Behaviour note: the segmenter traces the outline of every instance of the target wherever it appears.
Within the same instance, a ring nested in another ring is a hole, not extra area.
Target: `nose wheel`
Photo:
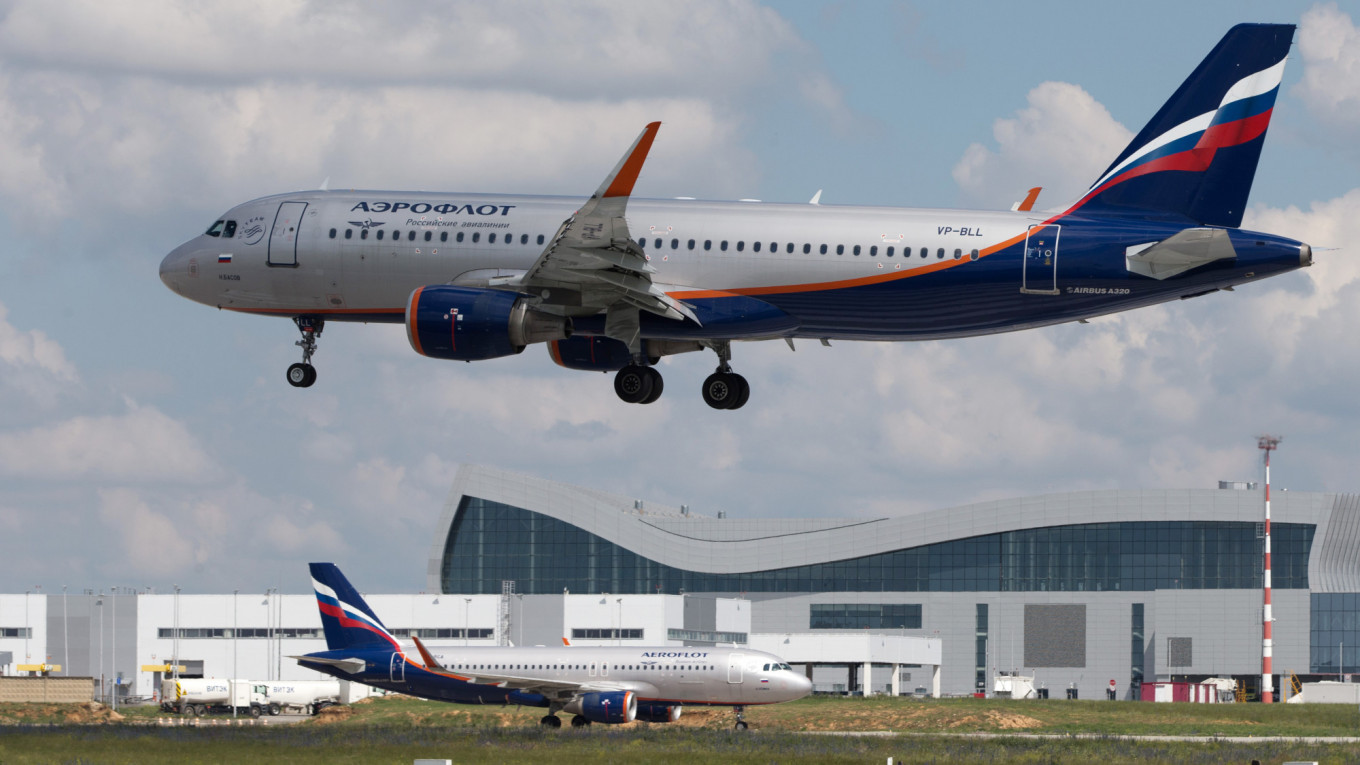
[[[317,378],[317,373],[310,361],[317,349],[317,341],[324,327],[324,319],[317,317],[301,316],[293,318],[302,338],[294,344],[303,349],[303,362],[290,365],[287,371],[287,381],[294,387],[306,388],[314,384]]]
[[[660,373],[653,367],[631,364],[620,369],[616,376],[614,384],[615,390],[620,399],[628,403],[647,404],[655,402],[661,396],[664,386],[664,381]]]
[[[736,721],[734,725],[734,730],[743,731],[747,730],[749,726],[744,720],[744,706],[739,705],[734,707],[736,717]]]

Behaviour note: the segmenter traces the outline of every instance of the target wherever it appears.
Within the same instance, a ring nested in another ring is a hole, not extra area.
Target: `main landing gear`
[[[747,730],[749,726],[744,720],[744,706],[738,705],[734,707],[736,717],[736,721],[734,725],[734,730],[743,731]]]
[[[547,728],[560,728],[562,724],[561,719],[554,714],[549,714],[540,719],[540,726]]]
[[[302,339],[294,343],[303,349],[303,362],[290,365],[287,371],[287,379],[292,386],[305,388],[313,385],[317,377],[316,369],[311,365],[310,361],[317,348],[317,340],[324,329],[324,319],[320,317],[306,316],[294,317],[294,321],[302,335]]]
[[[735,410],[745,405],[750,395],[750,388],[745,378],[733,372],[730,365],[730,343],[726,341],[714,341],[706,344],[718,354],[719,364],[716,371],[705,379],[701,391],[703,399],[711,408]],[[665,382],[655,367],[646,365],[646,361],[627,365],[617,372],[614,383],[615,392],[624,403],[649,404],[654,402],[661,396]]]

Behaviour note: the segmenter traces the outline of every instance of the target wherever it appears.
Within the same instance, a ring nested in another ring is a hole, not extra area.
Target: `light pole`
[[[25,618],[24,622],[25,626],[24,630],[25,634],[24,646],[25,662],[31,661],[28,635],[30,631],[29,620],[29,591],[25,591]]]
[[[179,678],[179,639],[180,635],[179,616],[180,611],[179,606],[179,598],[181,590],[180,585],[174,584],[173,619],[174,626],[172,640],[172,650],[173,654],[172,667],[172,678],[177,682]]]
[[[238,649],[238,636],[239,632],[237,614],[237,603],[239,590],[233,590],[233,658],[232,691],[233,699],[232,704],[233,718],[237,717],[237,706],[234,698],[236,694],[234,686],[239,680],[237,661]]]
[[[1261,699],[1264,704],[1273,703],[1273,639],[1271,540],[1270,474],[1270,453],[1277,448],[1282,438],[1278,436],[1263,435],[1258,438],[1258,448],[1264,451],[1265,483],[1264,553],[1263,574],[1263,639]]]
[[[112,696],[112,707],[116,711],[117,705],[118,677],[116,668],[117,664],[116,643],[116,617],[117,587],[112,585],[111,590],[112,609],[111,620],[111,671],[114,676],[114,684]]]
[[[469,596],[464,598],[465,604],[464,635],[464,642],[466,647],[468,645],[469,635],[469,616],[470,604],[472,600]]]
[[[64,652],[63,675],[70,676],[69,651],[67,605],[67,585],[62,585],[63,601],[63,644]]]
[[[105,689],[104,682],[104,665],[103,642],[104,633],[103,630],[103,600],[102,595],[96,600],[96,604],[99,608],[100,621],[99,634],[99,659],[100,697],[103,698]]]

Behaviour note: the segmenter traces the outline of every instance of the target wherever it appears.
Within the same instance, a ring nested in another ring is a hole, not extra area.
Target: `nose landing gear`
[[[734,730],[743,731],[747,730],[749,726],[744,720],[744,706],[738,704],[734,709],[736,717],[736,721],[734,725]]]
[[[317,349],[317,340],[324,329],[324,319],[320,317],[306,316],[293,317],[295,323],[303,338],[294,344],[303,349],[303,362],[290,365],[287,371],[287,381],[294,387],[310,387],[316,381],[317,375],[315,368],[310,363],[311,358]]]

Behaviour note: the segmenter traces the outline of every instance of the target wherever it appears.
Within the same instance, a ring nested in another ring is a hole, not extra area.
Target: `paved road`
[[[812,735],[878,737],[943,737],[989,739],[1014,738],[1029,739],[1073,739],[1211,743],[1215,742],[1234,743],[1249,743],[1272,742],[1322,744],[1360,744],[1360,737],[1222,736],[1125,735],[1098,734],[1092,733],[1070,734],[1006,733],[977,732],[973,733],[935,733],[876,731],[806,731]]]

